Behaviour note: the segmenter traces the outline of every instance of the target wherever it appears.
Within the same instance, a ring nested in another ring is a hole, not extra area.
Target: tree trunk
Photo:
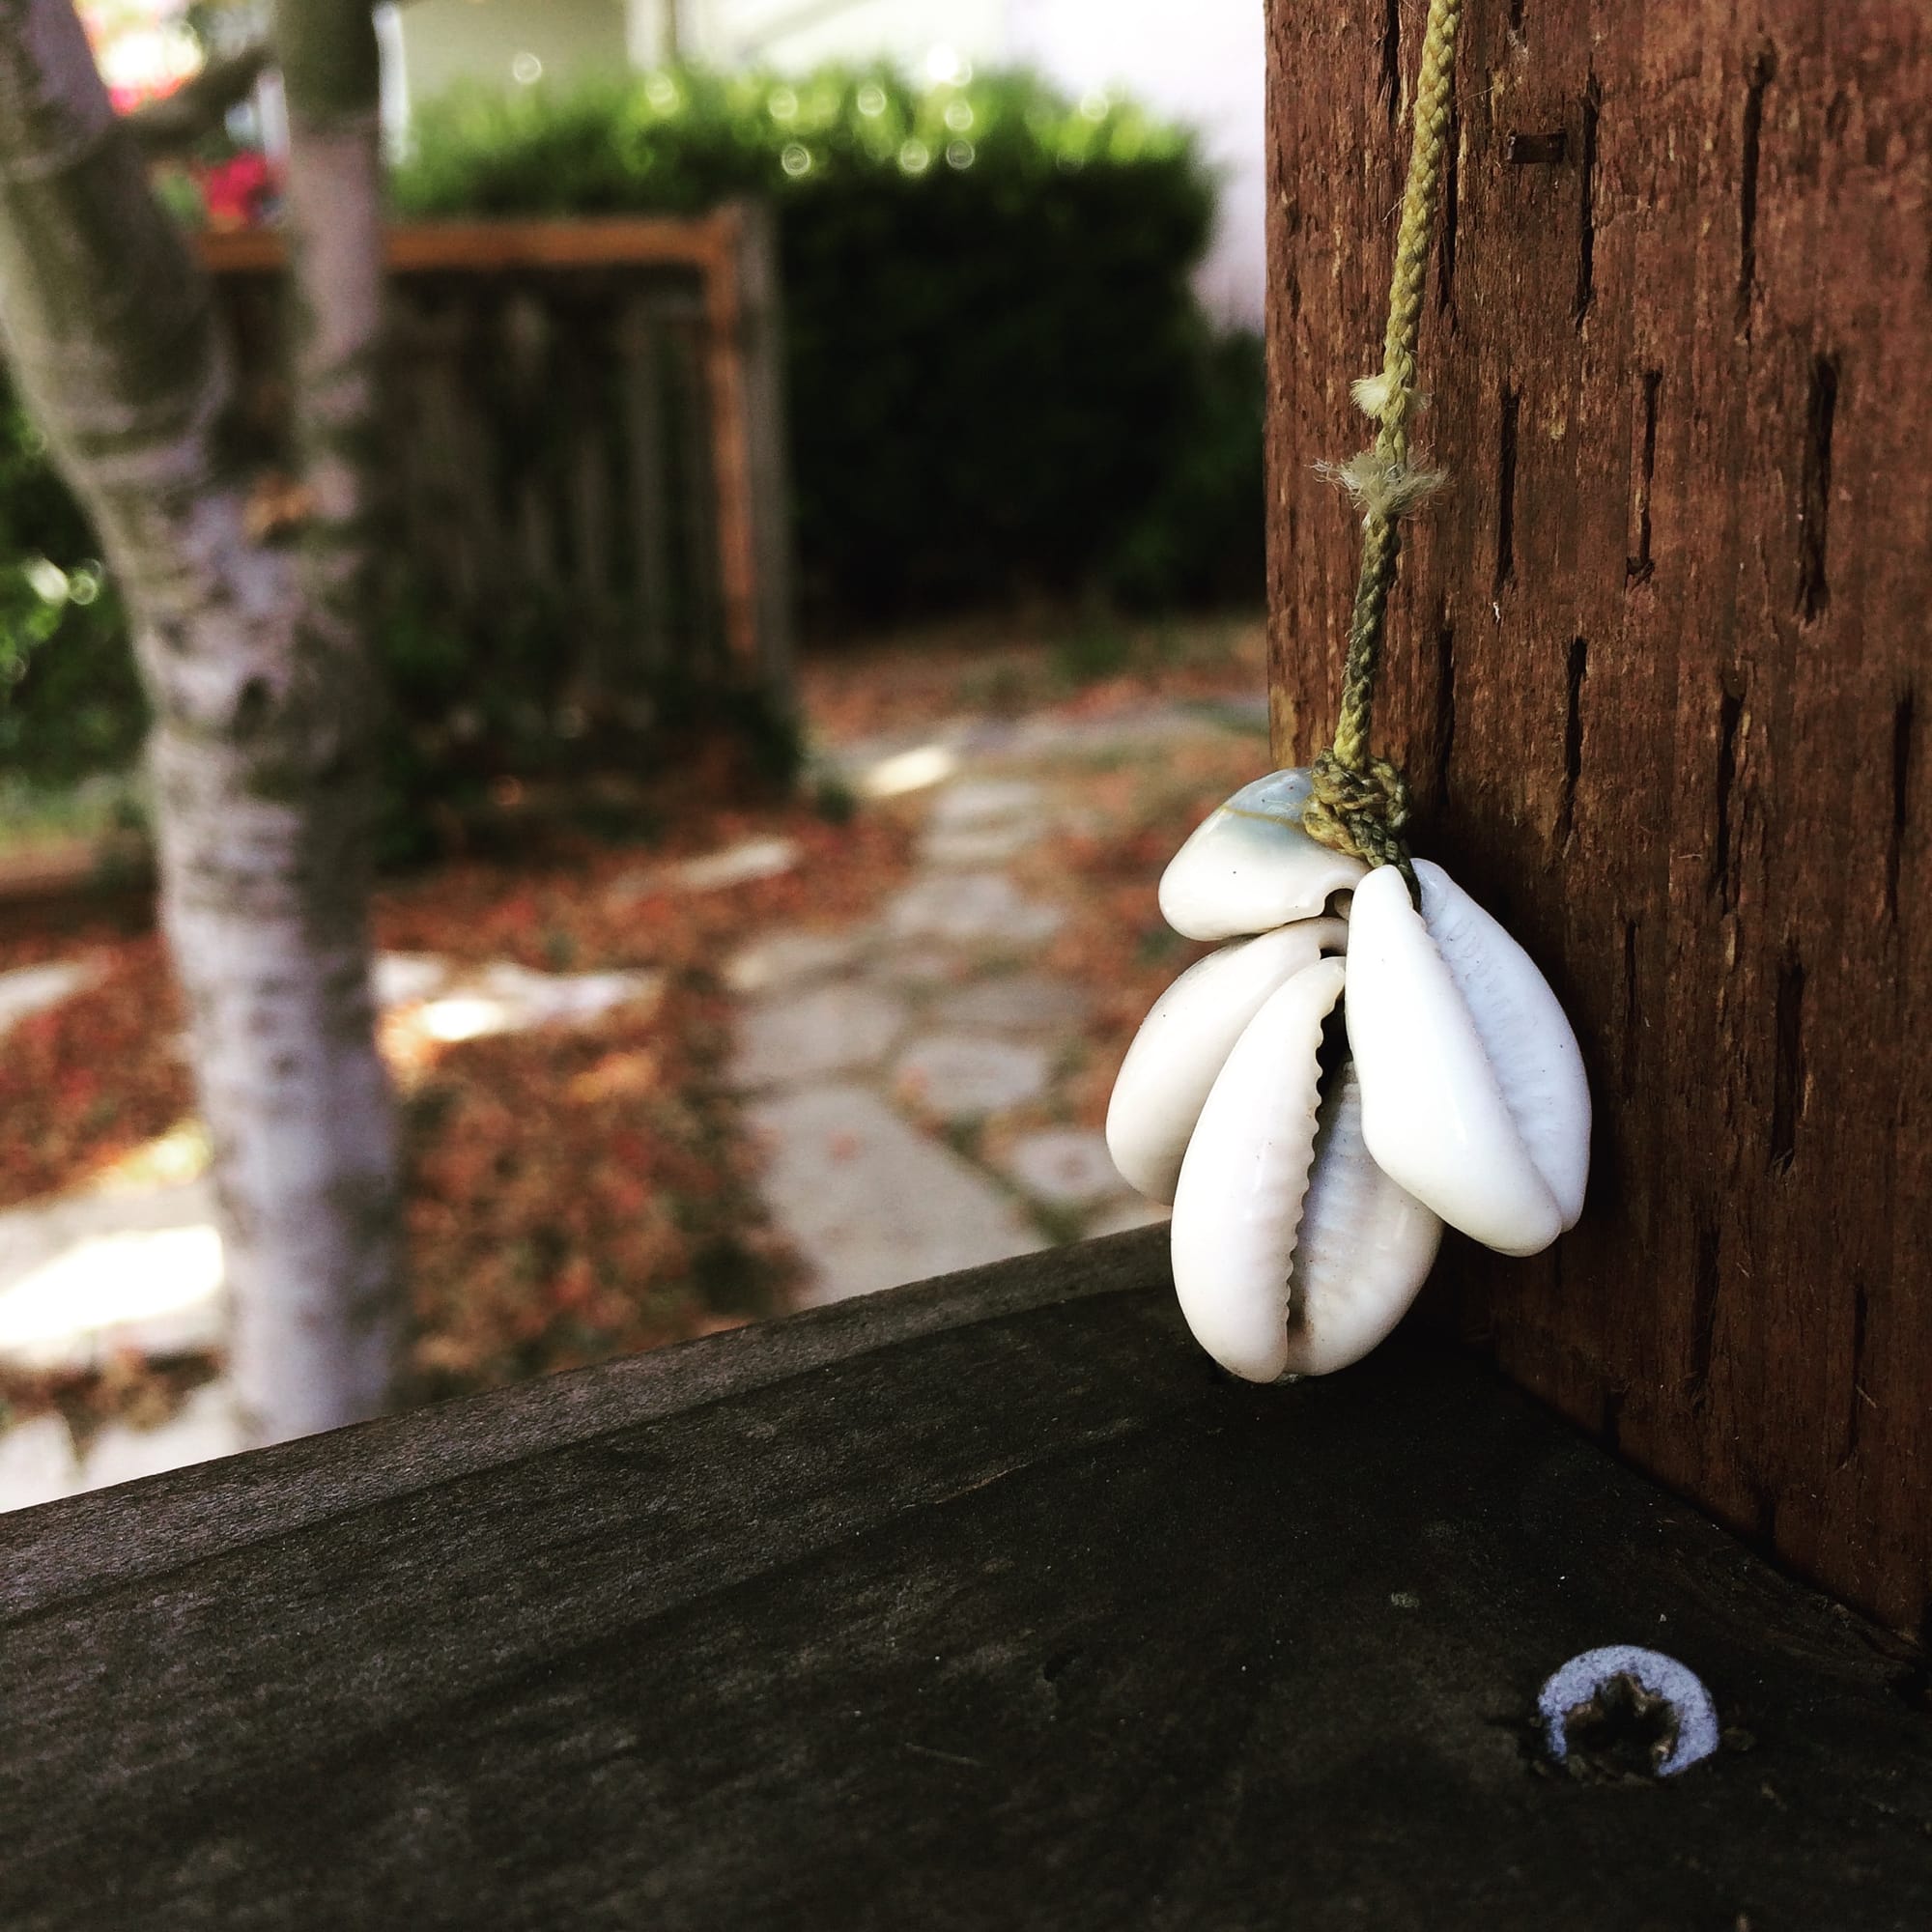
[[[233,1314],[233,1368],[252,1437],[275,1440],[377,1414],[392,1400],[403,1339],[394,1126],[387,1086],[373,1041],[366,910],[371,802],[371,670],[364,627],[369,368],[377,309],[374,44],[366,6],[295,1],[283,8],[295,139],[290,193],[306,323],[301,359],[313,513],[298,549],[251,534],[245,480],[223,452],[229,381],[202,273],[149,189],[135,143],[115,120],[69,0],[0,0],[0,315],[20,384],[95,519],[134,614],[136,651],[156,720],[150,745],[164,922],[187,1001],[200,1101],[212,1139]]]
[[[1416,782],[1418,849],[1441,859],[1531,947],[1578,1025],[1600,1122],[1590,1201],[1577,1232],[1532,1263],[1444,1249],[1465,1324],[1517,1378],[1796,1566],[1896,1624],[1920,1619],[1932,1598],[1932,793],[1921,779],[1932,539],[1923,469],[1932,381],[1932,36],[1922,0],[1640,3],[1634,0],[1468,0],[1456,83],[1459,138],[1423,329],[1420,455],[1451,479],[1413,523],[1392,615],[1376,735]],[[1305,761],[1333,726],[1353,568],[1354,520],[1312,469],[1367,440],[1347,384],[1376,367],[1422,10],[1270,0],[1270,594],[1277,753]]]

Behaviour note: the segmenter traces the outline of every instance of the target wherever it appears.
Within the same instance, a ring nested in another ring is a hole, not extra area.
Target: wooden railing
[[[559,686],[617,702],[666,678],[756,692],[788,708],[791,671],[790,586],[777,291],[770,222],[759,208],[732,204],[700,217],[396,226],[387,237],[391,319],[385,447],[393,510],[411,576],[443,615],[484,639],[536,624],[567,641]],[[202,243],[239,351],[246,419],[267,449],[287,439],[278,233],[209,235]]]
[[[199,1924],[294,1932],[342,1925],[954,1928],[1373,1926],[1378,1932],[1791,1926],[1852,1932],[1932,1924],[1932,1749],[1911,1652],[1799,1587],[1461,1354],[1413,1333],[1342,1375],[1263,1389],[1215,1374],[1183,1328],[1157,1229],[1062,1249],[0,1517],[0,1642],[6,1654],[0,1925],[64,1932]],[[1537,1689],[1578,1652],[1612,1640],[1657,1646],[1706,1682],[1725,1729],[1714,1759],[1642,1792],[1679,1709],[1603,1698],[1566,1720],[1566,1766],[1552,1767]]]

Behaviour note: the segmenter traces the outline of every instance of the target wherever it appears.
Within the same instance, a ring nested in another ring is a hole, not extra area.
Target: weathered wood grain
[[[1932,1071],[1925,635],[1932,591],[1932,497],[1924,478],[1932,377],[1932,20],[1913,0],[1640,6],[1634,0],[1470,0],[1458,73],[1459,154],[1424,332],[1422,446],[1453,478],[1415,525],[1393,614],[1378,737],[1418,783],[1422,841],[1524,937],[1571,1008],[1589,1061],[1601,1120],[1590,1208],[1576,1235],[1535,1263],[1452,1253],[1464,1321],[1513,1376],[1790,1562],[1897,1626],[1918,1623],[1932,1599]],[[1347,383],[1376,366],[1421,9],[1321,9],[1270,0],[1270,579],[1277,752],[1303,760],[1332,724],[1353,560],[1351,520],[1312,469],[1366,440]]]
[[[1177,1319],[1159,1234],[1118,1238],[1,1519],[0,1919],[14,1932],[161,1925],[650,1926],[1409,1928],[1830,1925],[1837,1932],[1917,1927],[1932,1916],[1932,1742],[1902,1650],[1785,1579],[1454,1350],[1400,1346],[1348,1376],[1276,1391],[1231,1383],[1199,1355]],[[1705,1676],[1729,1729],[1719,1756],[1663,1788],[1578,1784],[1537,1768],[1527,1722],[1541,1679],[1572,1653],[1612,1638],[1662,1645]]]

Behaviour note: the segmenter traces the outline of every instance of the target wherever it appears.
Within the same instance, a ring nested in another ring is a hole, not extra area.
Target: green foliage
[[[43,436],[30,422],[0,373],[0,769],[43,784],[62,784],[132,759],[145,727],[145,713],[125,635],[124,612],[99,562],[98,545],[88,523],[51,466]]]
[[[1221,605],[1260,603],[1264,582],[1263,396],[1264,384],[1263,344],[1253,332],[1231,332],[1208,345],[1201,358],[1190,425],[1150,501],[1121,538],[1109,560],[1108,588],[1123,602],[1146,610],[1181,604]]]
[[[1106,607],[1260,597],[1261,351],[1251,336],[1215,337],[1188,286],[1211,220],[1212,184],[1186,136],[1120,102],[1069,103],[1026,75],[995,75],[933,90],[871,70],[827,71],[804,80],[660,73],[576,93],[459,94],[423,111],[394,193],[403,215],[690,213],[748,193],[771,200],[780,213],[797,539],[807,606],[821,621],[884,618],[1043,590],[1077,590],[1092,616],[1068,645],[1068,675],[1100,676],[1120,645]],[[122,611],[99,567],[98,542],[49,463],[43,440],[0,384],[0,773],[44,785],[130,762],[146,724]],[[385,856],[399,862],[435,850],[442,822],[484,803],[497,779],[579,768],[624,734],[559,702],[554,625],[534,608],[493,643],[481,677],[474,642],[411,581],[411,559],[394,555],[381,644],[393,703],[384,743]],[[660,729],[677,729],[689,694],[651,693]],[[782,764],[797,748],[773,743],[768,761]]]
[[[460,93],[423,110],[394,189],[401,210],[416,215],[542,215],[696,212],[739,194],[766,196],[779,210],[798,547],[808,603],[822,615],[875,617],[1035,589],[1102,583],[1145,603],[1228,586],[1231,526],[1260,542],[1260,385],[1253,351],[1215,344],[1188,285],[1212,222],[1213,184],[1185,133],[1096,97],[1075,106],[1026,74],[994,74],[955,87],[919,88],[888,70],[838,70],[797,80],[680,71],[570,92]],[[1259,570],[1237,591],[1259,594]]]

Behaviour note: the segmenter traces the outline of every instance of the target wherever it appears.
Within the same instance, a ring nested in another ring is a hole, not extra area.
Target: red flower
[[[209,166],[201,174],[201,187],[210,226],[218,229],[235,229],[257,225],[267,218],[268,205],[275,190],[274,176],[265,156],[257,151],[243,151],[225,161]]]

